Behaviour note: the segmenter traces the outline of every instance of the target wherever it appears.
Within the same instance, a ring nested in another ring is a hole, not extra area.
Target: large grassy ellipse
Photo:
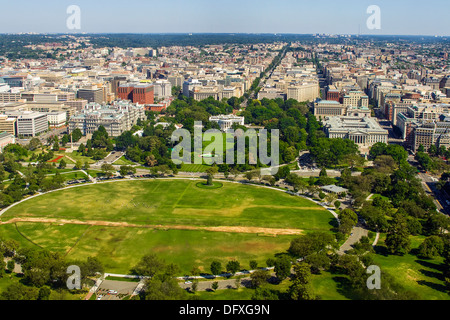
[[[220,260],[224,264],[230,259],[238,259],[244,267],[252,260],[257,260],[262,267],[267,258],[278,252],[285,251],[295,236],[316,230],[330,231],[335,220],[331,213],[307,199],[262,187],[226,182],[219,189],[203,189],[195,186],[200,180],[159,179],[155,180],[121,181],[95,184],[56,191],[27,200],[8,209],[1,217],[2,222],[16,222],[0,225],[0,233],[17,240],[24,246],[38,246],[64,254],[73,259],[83,259],[87,256],[97,256],[104,264],[107,272],[128,273],[131,267],[146,253],[154,252],[169,262],[177,263],[185,273],[195,264],[208,273],[209,264],[214,260]]]

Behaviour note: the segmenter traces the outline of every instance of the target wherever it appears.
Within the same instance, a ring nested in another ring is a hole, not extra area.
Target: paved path
[[[339,255],[342,255],[346,253],[346,251],[351,250],[353,245],[359,242],[359,241],[363,236],[367,236],[368,234],[368,230],[358,226],[357,226],[352,229],[352,232],[350,236],[347,240],[340,248],[338,252]]]

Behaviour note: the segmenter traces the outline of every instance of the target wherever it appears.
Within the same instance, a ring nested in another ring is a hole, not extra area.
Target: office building
[[[78,89],[77,96],[79,99],[83,99],[86,100],[91,103],[96,103],[101,104],[106,101],[104,101],[104,97],[103,88],[99,88],[94,86],[94,87]]]
[[[4,132],[0,131],[0,153],[3,153],[4,148],[8,145],[11,144],[15,144],[15,136],[7,132]]]
[[[319,84],[317,83],[304,83],[304,84],[292,86],[287,88],[287,95],[286,99],[292,99],[296,100],[300,102],[310,101],[311,102],[315,101],[316,99],[320,97],[319,90]]]
[[[124,100],[128,100],[133,103],[146,104],[154,104],[154,85],[146,83],[128,83],[126,84],[120,84],[117,90],[117,95],[119,99]]]
[[[17,119],[16,124],[16,132],[17,136],[29,137],[33,137],[39,134],[48,130],[48,126],[47,115],[43,113],[36,112],[30,111],[8,111],[4,113],[9,117]]]
[[[321,100],[315,103],[314,104],[314,115],[317,117],[325,117],[340,116],[344,116],[346,108],[345,109],[344,105],[336,101]]]
[[[16,136],[16,123],[17,119],[15,118],[8,117],[7,115],[1,114],[0,117],[0,132],[6,132],[14,136]]]
[[[368,117],[343,117],[335,116],[333,117],[325,117],[324,122],[324,130],[328,138],[336,138],[349,139],[355,142],[360,147],[370,148],[370,147],[379,142],[388,144],[388,131],[383,129],[377,122],[375,119]]]

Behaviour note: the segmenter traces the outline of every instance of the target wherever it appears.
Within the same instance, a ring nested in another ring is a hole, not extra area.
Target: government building
[[[334,117],[326,117],[323,122],[324,126],[324,130],[328,138],[339,138],[352,140],[359,146],[361,151],[367,151],[370,147],[379,142],[387,144],[388,142],[388,131],[383,129],[377,122],[375,119],[368,117],[358,117],[344,116],[340,117],[336,116]]]

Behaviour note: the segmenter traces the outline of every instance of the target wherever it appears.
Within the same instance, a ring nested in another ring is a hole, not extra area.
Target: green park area
[[[225,182],[219,189],[206,189],[197,187],[198,180],[143,180],[139,181],[121,181],[113,183],[101,183],[52,192],[23,202],[11,208],[0,217],[3,223],[15,218],[14,223],[0,224],[0,231],[5,237],[17,240],[23,246],[36,246],[60,253],[71,259],[82,259],[87,256],[96,256],[102,261],[107,272],[126,273],[146,254],[152,252],[169,262],[179,265],[183,274],[188,273],[195,264],[204,272],[209,273],[209,266],[214,259],[224,263],[235,258],[247,266],[250,260],[256,260],[260,266],[264,266],[267,259],[276,253],[286,251],[292,239],[300,234],[316,231],[331,231],[335,221],[331,213],[306,199],[261,187]]]

